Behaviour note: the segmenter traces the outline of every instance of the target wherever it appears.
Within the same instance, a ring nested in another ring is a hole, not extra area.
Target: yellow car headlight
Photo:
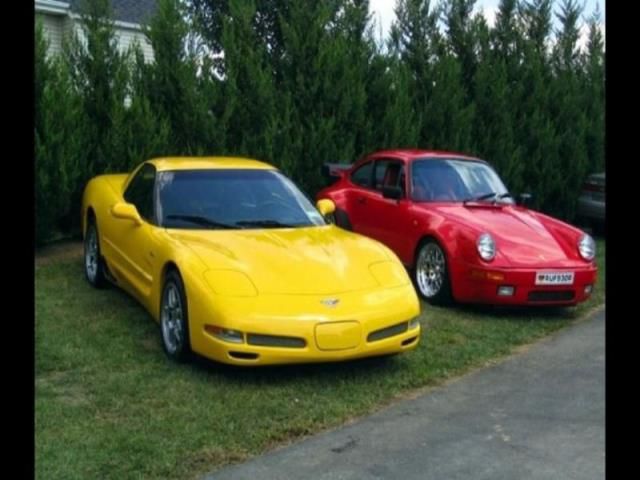
[[[372,275],[381,287],[391,288],[402,286],[409,283],[409,278],[403,266],[396,262],[388,261],[381,261],[369,265],[369,269]]]
[[[228,329],[220,327],[213,325],[205,324],[204,330],[214,336],[224,341],[231,343],[235,343],[240,344],[244,343],[244,334],[237,330]]]
[[[246,274],[235,270],[227,270],[219,269],[217,270],[209,270],[204,273],[205,279],[210,287],[216,294],[220,295],[242,297],[254,297],[258,295],[258,291],[253,283]]]

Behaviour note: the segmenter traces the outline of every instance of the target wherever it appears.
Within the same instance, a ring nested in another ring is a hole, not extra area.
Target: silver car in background
[[[604,232],[605,220],[605,173],[590,174],[585,182],[577,204],[577,213],[578,223],[583,226],[590,227],[595,231]]]

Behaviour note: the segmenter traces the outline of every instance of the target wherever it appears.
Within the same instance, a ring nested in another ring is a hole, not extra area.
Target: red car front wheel
[[[451,295],[450,280],[448,272],[446,254],[440,245],[433,238],[423,242],[418,251],[414,271],[414,280],[419,293],[425,299],[431,303],[436,304],[448,304],[451,300]]]

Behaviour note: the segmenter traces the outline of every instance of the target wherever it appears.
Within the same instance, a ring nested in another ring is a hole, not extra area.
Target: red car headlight
[[[490,261],[494,259],[497,251],[494,239],[489,233],[483,233],[478,237],[476,245],[478,253],[482,259],[486,261]]]
[[[585,233],[580,239],[578,243],[578,249],[580,254],[583,259],[590,261],[594,259],[596,252],[596,246],[595,242],[591,236]]]

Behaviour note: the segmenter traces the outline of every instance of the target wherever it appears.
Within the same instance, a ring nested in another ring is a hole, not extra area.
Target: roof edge
[[[65,15],[69,13],[70,9],[70,5],[68,2],[64,2],[55,0],[35,0],[35,11],[60,15]]]
[[[141,24],[122,21],[120,20],[111,19],[114,25],[121,28],[133,30],[142,31],[142,26]],[[75,20],[82,20],[82,15],[71,11],[68,12],[69,17]]]

